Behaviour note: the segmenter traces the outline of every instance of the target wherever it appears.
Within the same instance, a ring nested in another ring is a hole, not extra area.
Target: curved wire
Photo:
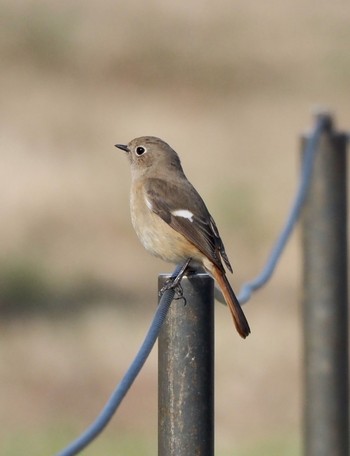
[[[109,422],[143,366],[151,351],[157,338],[175,293],[173,289],[169,289],[162,295],[151,324],[143,343],[129,368],[124,376],[110,397],[100,414],[90,426],[75,440],[68,446],[55,456],[73,456],[77,454],[93,441],[103,430]],[[172,275],[173,278],[177,276],[181,269],[181,265],[177,266]]]
[[[318,141],[321,134],[324,129],[329,127],[329,115],[325,114],[319,114],[317,118],[316,124],[312,132],[305,148],[303,163],[299,185],[296,196],[282,231],[273,247],[264,267],[262,271],[258,276],[242,285],[241,289],[238,296],[238,300],[242,304],[246,303],[250,298],[253,292],[265,285],[272,275],[297,221],[304,203],[310,184],[313,167],[314,158]]]
[[[77,454],[93,441],[102,431],[109,422],[143,366],[151,351],[157,338],[169,308],[174,296],[174,289],[169,289],[163,294],[149,329],[143,343],[129,368],[111,396],[100,414],[92,424],[75,440],[68,446],[55,456],[73,456]],[[241,304],[247,302],[255,290],[265,285],[272,275],[294,227],[298,219],[307,194],[311,177],[316,146],[323,129],[329,125],[329,117],[326,115],[319,115],[314,129],[306,146],[303,165],[300,182],[295,199],[283,229],[274,246],[261,273],[254,279],[244,284],[241,289],[238,298]],[[183,265],[178,265],[172,275],[173,278],[177,276]]]

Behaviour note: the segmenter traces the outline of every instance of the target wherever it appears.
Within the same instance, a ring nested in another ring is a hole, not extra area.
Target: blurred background
[[[64,446],[92,421],[129,365],[142,340],[154,312],[157,298],[157,273],[172,271],[173,267],[149,256],[140,245],[130,223],[128,201],[130,179],[127,158],[113,146],[144,134],[162,137],[179,152],[187,175],[204,198],[219,227],[234,269],[233,284],[236,289],[259,272],[286,216],[297,185],[299,166],[299,135],[312,125],[312,110],[321,104],[335,111],[340,129],[349,128],[350,32],[350,7],[346,1],[292,0],[190,2],[91,0],[87,1],[1,0],[0,55],[0,138],[1,144],[0,203],[0,454],[14,456],[51,455]],[[298,232],[290,242],[272,282],[244,307],[253,332],[245,342],[239,339],[234,329],[226,307],[216,305],[216,452],[217,456],[299,455],[301,451],[301,355],[300,312],[301,259]],[[156,455],[157,442],[157,358],[155,350],[107,430],[84,454]]]

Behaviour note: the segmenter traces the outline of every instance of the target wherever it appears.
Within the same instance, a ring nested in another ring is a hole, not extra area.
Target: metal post
[[[213,456],[214,452],[214,299],[214,290],[213,279],[206,274],[201,273],[183,277],[181,284],[187,304],[181,299],[172,303],[158,340],[159,373],[158,382],[159,411],[158,426],[158,456]],[[159,290],[170,276],[159,275]]]
[[[313,176],[303,215],[303,248],[304,284],[303,303],[304,351],[304,456],[349,456],[348,339],[347,238],[346,135],[333,131],[333,121],[329,114],[319,114],[325,117],[327,125],[321,136],[315,158]]]

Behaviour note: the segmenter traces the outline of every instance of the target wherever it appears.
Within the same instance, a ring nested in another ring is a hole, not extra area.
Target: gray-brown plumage
[[[170,146],[159,138],[146,136],[134,139],[127,145],[116,144],[117,147],[127,152],[131,165],[131,173],[132,179],[130,197],[131,219],[136,232],[144,247],[154,255],[176,264],[190,258],[196,263],[200,264],[214,277],[221,289],[232,315],[237,330],[244,339],[250,332],[249,325],[238,301],[228,281],[222,261],[232,273],[232,270],[216,225],[203,200],[184,174],[178,155]]]

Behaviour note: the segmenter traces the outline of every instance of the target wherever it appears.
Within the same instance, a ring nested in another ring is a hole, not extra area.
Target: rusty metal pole
[[[196,274],[184,276],[181,283],[186,301],[186,306],[182,299],[172,303],[162,328],[158,341],[158,368],[159,372],[158,379],[159,416],[158,421],[158,456],[213,456],[214,452],[214,281],[206,274]],[[170,276],[159,275],[159,290]]]
[[[347,139],[345,134],[334,131],[332,117],[327,114],[319,114],[326,117],[326,127],[321,135],[314,163],[313,175],[303,214],[303,252],[304,282],[303,305],[304,354],[304,456],[349,456],[349,413],[348,328],[347,223],[347,197],[346,176],[347,172],[346,149]],[[308,139],[306,135],[303,139],[303,146]]]

